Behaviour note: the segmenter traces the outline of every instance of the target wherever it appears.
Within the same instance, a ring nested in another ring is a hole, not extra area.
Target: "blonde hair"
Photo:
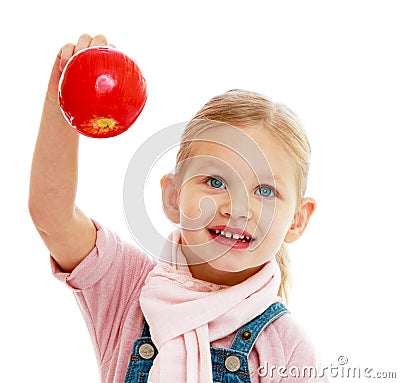
[[[181,144],[176,159],[177,166],[190,157],[190,151],[193,141],[198,133],[199,125],[195,121],[204,120],[217,121],[230,124],[240,128],[249,126],[255,123],[261,123],[294,159],[298,170],[297,174],[298,188],[298,205],[304,196],[306,188],[311,150],[307,136],[297,116],[285,105],[273,102],[261,94],[244,90],[235,89],[213,98],[201,108],[185,128],[181,138]],[[281,272],[282,278],[278,294],[287,301],[290,284],[290,261],[286,245],[283,243],[276,256]]]

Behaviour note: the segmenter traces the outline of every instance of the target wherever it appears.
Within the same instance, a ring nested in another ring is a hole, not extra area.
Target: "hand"
[[[58,97],[58,84],[63,70],[67,62],[73,54],[83,49],[94,46],[111,46],[107,42],[106,36],[101,35],[97,35],[93,37],[87,34],[83,34],[85,35],[80,36],[76,45],[70,43],[63,46],[60,50],[53,66],[51,76],[49,81],[47,94],[49,98],[57,101]]]

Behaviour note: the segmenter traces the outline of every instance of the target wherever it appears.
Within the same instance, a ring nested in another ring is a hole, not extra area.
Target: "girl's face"
[[[194,277],[222,284],[235,284],[256,273],[269,260],[275,255],[284,241],[290,239],[287,235],[294,223],[297,204],[297,190],[296,167],[292,158],[262,126],[255,125],[244,129],[233,128],[216,131],[207,140],[193,143],[190,154],[176,180],[179,187],[176,194],[181,230],[182,249]]]

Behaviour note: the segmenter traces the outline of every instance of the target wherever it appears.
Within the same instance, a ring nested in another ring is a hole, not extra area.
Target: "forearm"
[[[75,200],[77,187],[78,169],[78,154],[79,134],[70,127],[62,115],[56,99],[47,95],[45,100],[41,122],[33,157],[31,173],[29,203],[29,207],[33,221],[38,228],[44,231],[55,228],[69,221],[75,213]]]
[[[57,97],[58,84],[63,68],[70,57],[79,50],[92,46],[108,44],[105,37],[99,34],[93,38],[89,35],[82,35],[76,45],[66,44],[60,51],[54,63],[49,82],[48,90],[44,104],[42,117],[33,157],[31,172],[29,202],[29,208],[33,221],[41,236],[51,253],[65,272],[72,271],[94,247],[97,233],[93,222],[78,209],[75,204],[78,176],[78,156],[79,134],[69,126],[59,107]]]

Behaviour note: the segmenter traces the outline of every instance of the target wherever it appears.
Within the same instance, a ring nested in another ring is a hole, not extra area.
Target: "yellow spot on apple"
[[[109,118],[99,118],[97,121],[97,126],[99,130],[99,133],[107,132],[108,131],[114,129],[116,123],[113,119]]]

